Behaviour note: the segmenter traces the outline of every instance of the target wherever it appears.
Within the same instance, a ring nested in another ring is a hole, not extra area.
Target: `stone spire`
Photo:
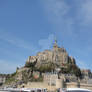
[[[53,47],[55,48],[58,47],[57,42],[56,36],[55,38]]]

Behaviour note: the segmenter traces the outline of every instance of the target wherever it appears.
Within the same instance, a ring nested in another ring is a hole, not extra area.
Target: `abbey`
[[[35,56],[29,56],[26,62],[27,63],[32,63],[30,62],[34,63],[32,62],[37,62],[36,65],[38,67],[42,65],[42,64],[46,64],[50,63],[50,62],[55,64],[55,65],[60,67],[58,68],[61,68],[68,64],[76,65],[74,64],[76,63],[74,58],[69,56],[65,49],[66,48],[61,48],[57,45],[57,41],[55,41],[55,42],[52,49],[50,50],[46,50],[42,52],[37,53],[37,55]],[[55,68],[57,68],[56,66]]]

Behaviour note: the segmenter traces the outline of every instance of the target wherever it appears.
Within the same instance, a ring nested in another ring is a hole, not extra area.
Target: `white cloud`
[[[46,11],[50,21],[54,24],[58,24],[63,22],[64,24],[64,21],[63,21],[68,13],[70,8],[63,0],[47,0],[43,2],[45,8],[45,12]]]
[[[51,13],[56,17],[61,18],[61,16],[65,16],[68,12],[69,7],[67,5],[63,0],[46,0],[45,3],[46,3],[46,7],[49,11],[47,12]]]
[[[92,0],[84,0],[86,1],[82,1],[81,5],[78,11],[78,16],[81,24],[83,25],[87,25],[87,26],[92,24]]]
[[[92,21],[92,0],[80,0],[82,1],[78,0],[72,2],[76,5],[74,6],[71,4],[67,3],[67,1],[65,0],[45,0],[44,2],[43,0],[43,4],[45,11],[45,12],[48,16],[48,20],[50,21],[53,26],[54,31],[53,32],[60,36],[60,35],[64,36],[63,35],[68,37],[72,37],[72,35],[74,39],[74,37],[78,37],[77,33],[75,31],[86,31],[86,29],[89,29],[87,28],[84,30],[83,27],[86,25],[91,27]],[[91,31],[89,30],[87,30],[87,31]],[[77,29],[79,30],[76,30]]]
[[[50,34],[48,38],[44,39],[40,39],[39,42],[38,42],[41,48],[41,50],[50,49],[52,47],[54,39],[54,35],[52,34]]]
[[[69,37],[73,36],[77,36],[76,35],[74,31],[74,26],[73,28],[74,21],[72,17],[70,15],[71,6],[67,4],[64,0],[47,0],[43,1],[43,3],[45,11],[46,15],[47,13],[48,19],[51,23],[53,26],[54,31],[53,29],[53,31],[55,34],[61,36],[59,35],[66,36],[71,36]]]

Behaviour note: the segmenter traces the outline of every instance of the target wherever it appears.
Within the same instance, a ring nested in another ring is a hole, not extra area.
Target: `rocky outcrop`
[[[26,62],[33,62],[31,63],[35,62],[37,57],[35,56],[29,56]]]
[[[75,59],[71,56],[69,56],[68,60],[70,64],[76,65],[76,63]]]

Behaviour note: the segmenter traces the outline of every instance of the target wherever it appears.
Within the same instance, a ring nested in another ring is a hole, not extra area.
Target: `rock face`
[[[35,62],[36,60],[36,56],[29,56],[27,62]]]
[[[59,65],[61,68],[63,64],[70,64],[68,63],[73,64],[75,64],[75,59],[69,56],[65,49],[63,48],[58,47],[57,43],[55,42],[52,49],[50,50],[46,50],[42,52],[37,53],[37,55],[35,56],[29,56],[28,60],[25,62],[29,62],[32,63],[37,61],[36,66],[39,67],[43,64],[46,64],[50,62],[58,65]]]

